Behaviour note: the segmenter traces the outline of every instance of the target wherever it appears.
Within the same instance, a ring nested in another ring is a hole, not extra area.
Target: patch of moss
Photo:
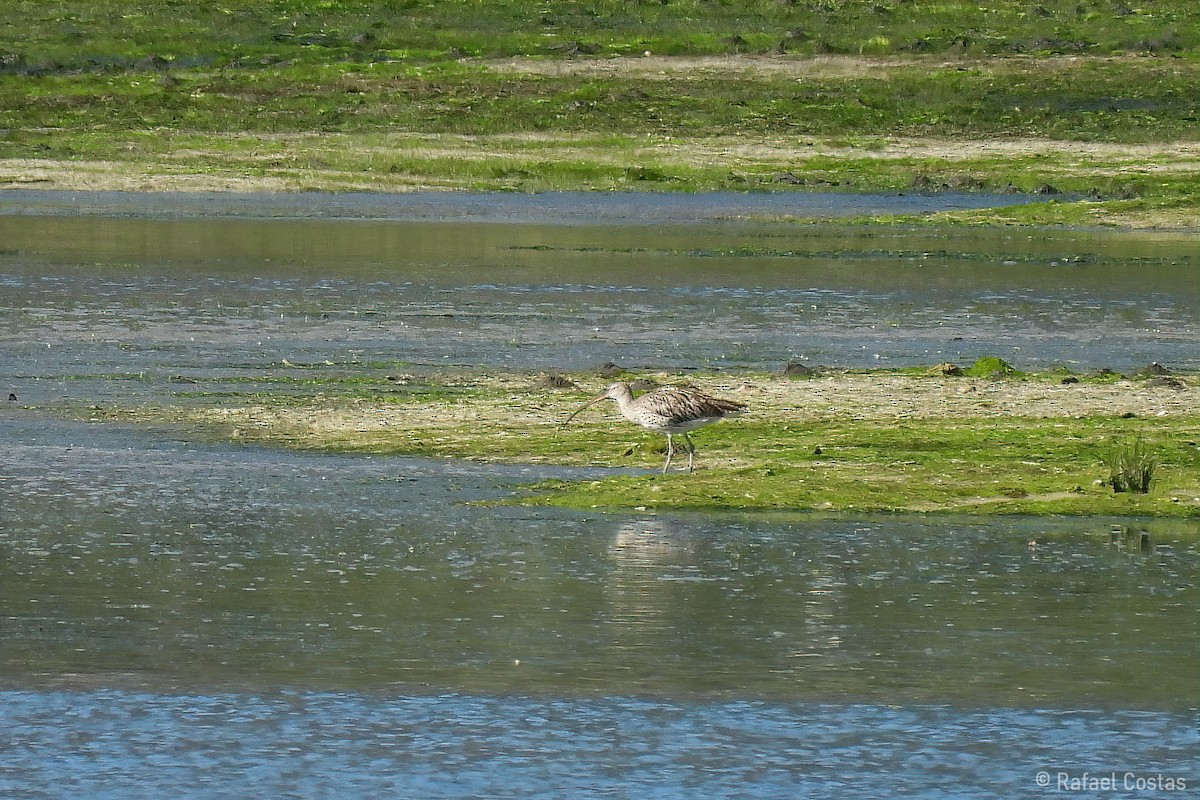
[[[1019,377],[1023,374],[1001,358],[992,356],[985,356],[977,359],[970,367],[963,371],[963,374],[969,377],[992,378]]]

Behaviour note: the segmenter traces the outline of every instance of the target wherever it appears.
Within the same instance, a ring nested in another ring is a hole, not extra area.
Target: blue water
[[[1199,741],[1194,714],[825,705],[739,701],[706,703],[625,697],[587,699],[461,695],[405,696],[321,693],[182,695],[106,690],[41,692],[11,691],[0,694],[0,791],[6,798],[179,799],[368,797],[375,798],[686,798],[904,797],[917,798],[1028,797],[1060,793],[1038,787],[1038,772],[1079,778],[1084,775],[1163,776],[1200,786],[1195,757]],[[1138,793],[1077,791],[1071,797],[1133,796]]]

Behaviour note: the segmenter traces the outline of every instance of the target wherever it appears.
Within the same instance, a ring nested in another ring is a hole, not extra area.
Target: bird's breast
[[[672,415],[643,410],[628,416],[629,421],[651,430],[662,432],[670,432],[674,433],[687,431],[700,427],[716,420],[719,416],[692,416]]]

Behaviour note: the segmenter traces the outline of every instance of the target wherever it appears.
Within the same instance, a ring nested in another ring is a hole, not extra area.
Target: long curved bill
[[[581,412],[602,400],[606,399],[607,395],[606,394],[602,394],[586,402],[575,411],[565,420],[560,425],[560,427],[564,427]]]

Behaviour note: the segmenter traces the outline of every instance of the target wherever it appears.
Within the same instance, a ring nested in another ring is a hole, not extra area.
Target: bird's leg
[[[668,444],[666,459],[663,470],[663,474],[666,474],[671,462],[674,451],[674,447],[672,437],[672,433],[666,433]]]
[[[695,451],[694,445],[691,441],[686,432],[682,432],[681,434],[687,447],[688,457],[688,468],[689,474],[693,472],[693,467]]]

